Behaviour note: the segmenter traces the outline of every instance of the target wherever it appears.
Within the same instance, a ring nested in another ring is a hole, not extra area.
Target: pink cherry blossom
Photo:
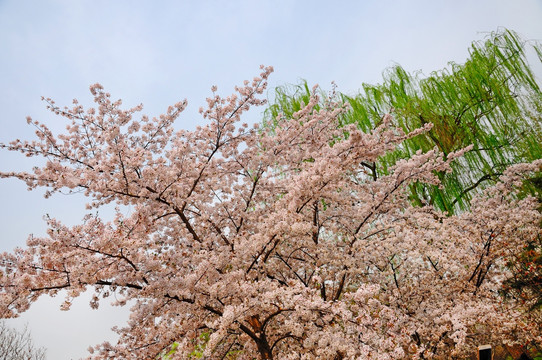
[[[438,184],[437,172],[450,171],[450,162],[461,156],[468,148],[443,158],[437,149],[398,161],[388,176],[374,178],[363,165],[401,146],[401,141],[430,130],[430,125],[407,134],[391,126],[390,115],[383,115],[382,124],[368,134],[351,125],[341,128],[339,121],[347,106],[328,98],[321,104],[316,93],[292,119],[279,116],[274,127],[248,127],[240,118],[250,107],[266,104],[259,96],[264,93],[272,68],[262,68],[262,73],[236,90],[237,94],[224,98],[214,92],[200,112],[205,120],[195,131],[174,130],[173,124],[187,105],[183,100],[158,117],[137,116],[141,106],[125,110],[98,83],[90,87],[97,107],[85,110],[76,100],[71,108],[59,108],[51,99],[45,99],[50,110],[68,121],[65,133],[55,134],[43,123],[27,118],[36,129],[37,140],[1,144],[4,149],[46,159],[46,163],[30,172],[1,172],[0,177],[16,177],[33,189],[44,186],[50,194],[66,189],[85,193],[89,210],[111,203],[132,208],[130,215],[119,210],[112,221],[90,214],[78,225],[70,227],[55,218],[48,218],[48,236],[28,239],[27,248],[1,255],[0,286],[1,317],[13,317],[23,312],[41,295],[68,291],[63,308],[68,310],[72,299],[91,288],[96,293],[90,305],[97,309],[100,301],[114,294],[117,306],[131,305],[131,318],[125,327],[116,329],[120,336],[118,344],[103,343],[90,350],[94,359],[156,359],[178,344],[171,358],[186,359],[197,350],[203,333],[211,336],[201,347],[204,357],[219,359],[234,351],[238,359],[461,359],[482,343],[542,342],[541,313],[527,311],[529,305],[501,295],[502,283],[511,276],[506,260],[512,254],[517,254],[529,240],[542,236],[536,199],[517,197],[517,188],[525,176],[542,168],[542,161],[514,166],[504,174],[500,183],[474,200],[471,211],[450,217],[429,206],[413,208],[408,199],[408,185],[417,181]]]

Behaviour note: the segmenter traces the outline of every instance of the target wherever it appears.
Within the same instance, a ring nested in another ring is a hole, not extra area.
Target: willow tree
[[[468,208],[472,196],[480,190],[495,182],[505,168],[511,164],[531,161],[542,157],[542,118],[542,93],[527,59],[527,52],[532,48],[542,62],[542,46],[538,43],[525,41],[513,31],[503,30],[489,35],[484,41],[474,42],[470,49],[468,58],[464,64],[451,62],[448,67],[424,77],[421,73],[410,74],[399,65],[387,69],[383,76],[383,82],[377,85],[363,84],[360,92],[353,96],[339,94],[343,101],[349,103],[351,108],[342,118],[343,124],[356,123],[364,132],[369,132],[379,126],[383,115],[390,112],[394,114],[395,125],[407,132],[431,122],[433,129],[426,134],[405,142],[401,148],[372,163],[365,163],[375,178],[388,174],[388,169],[400,158],[408,158],[419,150],[427,151],[436,147],[445,155],[472,144],[473,148],[462,160],[453,164],[453,172],[449,174],[440,173],[441,187],[418,183],[411,185],[411,200],[416,204],[431,203],[440,209],[451,213]],[[276,90],[274,103],[267,109],[265,121],[269,123],[281,112],[288,115],[300,109],[310,96],[310,88],[304,83],[299,85],[281,87]],[[526,187],[536,186],[534,182]]]

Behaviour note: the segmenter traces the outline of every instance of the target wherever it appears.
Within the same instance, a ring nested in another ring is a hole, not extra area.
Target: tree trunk
[[[260,356],[262,360],[272,360],[273,356],[271,348],[264,334],[262,334],[262,335],[259,340],[260,341],[256,341],[257,346],[260,353]]]

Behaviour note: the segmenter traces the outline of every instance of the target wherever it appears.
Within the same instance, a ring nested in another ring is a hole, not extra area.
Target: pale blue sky
[[[382,70],[397,62],[410,71],[421,70],[426,73],[443,68],[448,61],[463,62],[471,41],[482,39],[485,33],[505,27],[515,30],[528,39],[542,39],[542,1],[538,0],[344,1],[180,1],[0,0],[0,142],[32,137],[33,131],[25,122],[26,115],[48,122],[55,129],[62,129],[63,124],[45,111],[40,96],[52,97],[61,105],[68,105],[75,96],[84,104],[90,103],[88,86],[96,82],[102,83],[114,98],[124,98],[126,106],[144,103],[147,115],[158,115],[169,105],[187,97],[190,105],[177,127],[192,128],[202,121],[197,112],[214,83],[224,95],[232,91],[233,86],[256,75],[260,64],[275,66],[270,86],[296,82],[302,78],[328,89],[334,80],[342,92],[355,93],[363,82],[374,83],[380,81]],[[62,314],[58,309],[59,299],[41,299],[25,316],[10,324],[18,325],[28,322],[37,343],[48,348],[49,360],[85,357],[87,346],[112,337],[108,329],[114,324],[122,326],[127,311],[107,308],[91,312],[86,299],[77,300],[72,311]],[[0,184],[1,251],[23,246],[28,234],[43,234],[45,230],[42,216],[46,213],[72,224],[80,220],[84,213],[83,200],[75,196],[58,196],[44,201],[41,191],[27,192],[24,185],[13,180],[1,179]],[[31,160],[0,152],[0,170],[29,168],[35,163]],[[259,121],[260,109],[249,114],[249,121]]]

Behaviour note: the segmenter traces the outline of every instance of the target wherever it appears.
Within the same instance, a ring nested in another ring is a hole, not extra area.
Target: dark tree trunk
[[[262,334],[262,335],[256,343],[258,348],[259,353],[260,351],[260,356],[262,360],[272,360],[273,356],[271,348],[264,334]]]

